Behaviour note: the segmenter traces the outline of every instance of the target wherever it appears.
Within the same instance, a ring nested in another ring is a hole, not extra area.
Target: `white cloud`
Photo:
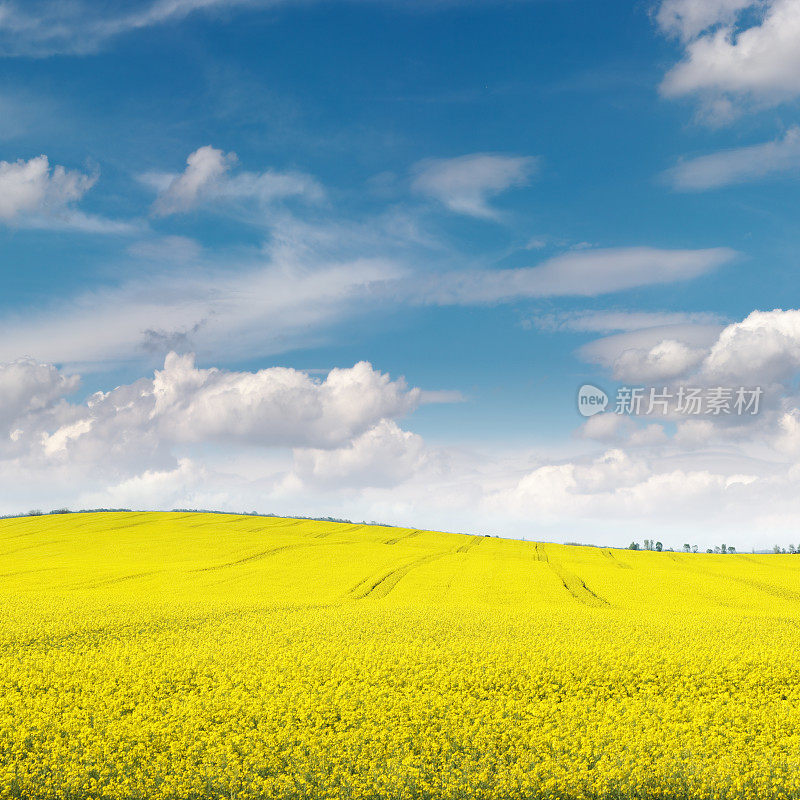
[[[261,256],[233,265],[226,258],[221,266],[205,258],[197,262],[197,250],[189,248],[189,258],[161,276],[134,279],[115,287],[100,287],[79,296],[59,298],[58,303],[35,312],[8,314],[0,320],[0,359],[11,360],[22,352],[45,362],[74,364],[86,370],[108,363],[141,361],[174,348],[195,350],[205,358],[266,356],[319,341],[328,327],[342,319],[402,303],[429,304],[482,304],[549,295],[588,295],[689,278],[709,271],[734,257],[733,251],[723,249],[676,251],[637,248],[569,253],[529,269],[417,274],[403,264],[410,259],[408,241],[393,244],[390,233],[357,230],[298,229],[292,220],[275,228],[271,244],[272,258]],[[354,246],[358,250],[398,250],[399,258],[360,258],[333,260],[333,256]],[[186,242],[167,242],[184,254]]]
[[[685,323],[644,328],[604,337],[586,344],[579,349],[579,355],[586,360],[610,369],[616,378],[632,383],[665,380],[684,374],[686,370],[700,363],[723,329],[722,324]]]
[[[650,447],[668,442],[669,438],[663,425],[655,423],[652,423],[634,431],[629,438],[628,442],[631,446],[638,447]]]
[[[800,128],[792,127],[782,139],[761,144],[727,150],[682,161],[665,173],[666,180],[675,188],[682,191],[699,191],[756,180],[772,176],[796,176],[800,171]]]
[[[584,438],[600,441],[615,441],[621,439],[625,433],[629,433],[633,424],[628,416],[616,413],[612,410],[589,417],[579,430],[579,434]]]
[[[220,441],[238,441],[269,446],[335,447],[351,441],[385,418],[402,416],[412,411],[420,403],[420,390],[408,388],[402,380],[392,381],[387,375],[376,372],[369,363],[361,362],[350,369],[332,369],[324,381],[316,381],[306,374],[290,368],[272,368],[253,373],[230,373],[214,369],[202,370],[196,368],[192,357],[168,354],[163,371],[156,372],[152,387],[153,404],[149,419],[158,423],[161,436],[177,442]]]
[[[491,455],[455,447],[432,450],[418,435],[400,428],[396,418],[414,410],[423,395],[365,364],[331,372],[321,381],[294,370],[272,368],[250,373],[197,368],[190,358],[171,355],[156,375],[73,404],[63,398],[76,384],[50,367],[24,362],[7,374],[0,368],[0,387],[12,386],[17,410],[6,419],[9,435],[0,448],[0,506],[5,512],[40,506],[202,507],[372,519],[412,526],[619,544],[648,535],[675,547],[688,540],[705,546],[725,541],[744,547],[770,545],[780,534],[764,527],[767,516],[800,519],[800,465],[796,464],[800,410],[787,395],[788,407],[733,435],[706,418],[682,421],[674,438],[657,422],[643,427],[605,415],[604,430],[588,431],[572,443],[585,451],[569,453],[570,445],[539,453],[524,449]],[[619,443],[596,452],[589,438],[591,433]]]
[[[295,449],[293,471],[287,479],[287,486],[300,486],[321,488],[394,486],[412,477],[421,470],[428,455],[422,439],[419,435],[403,430],[392,420],[382,419],[379,423],[351,441],[346,447],[335,449]]]
[[[800,454],[800,409],[794,408],[780,416],[774,442],[777,450],[794,455]]]
[[[160,25],[179,22],[194,14],[202,12],[219,14],[238,9],[286,6],[300,3],[306,0],[154,0],[127,2],[116,0],[100,4],[82,0],[63,2],[59,0],[5,0],[0,7],[0,55],[45,57],[56,54],[80,55],[98,51],[115,37]],[[469,0],[401,0],[379,0],[399,7],[434,9]],[[487,3],[494,0],[472,0]]]
[[[754,311],[741,321],[725,325],[678,325],[648,328],[601,338],[583,346],[579,352],[583,358],[613,370],[616,377],[630,382],[680,378],[691,379],[710,385],[749,386],[774,384],[789,385],[800,370],[800,310],[775,310],[769,311]]]
[[[181,174],[163,173],[146,173],[140,177],[141,181],[159,193],[153,205],[153,211],[158,217],[187,212],[202,204],[217,201],[256,201],[263,205],[291,197],[299,197],[312,201],[320,201],[324,195],[322,188],[313,178],[302,173],[268,171],[261,173],[240,173],[233,176],[229,174],[231,168],[236,162],[236,156],[208,145],[200,148],[188,156],[186,169]]]
[[[800,49],[796,46],[800,32],[800,0],[754,0],[750,2],[690,0],[680,2],[665,0],[656,18],[666,33],[680,35],[685,43],[684,59],[668,72],[660,87],[666,97],[697,95],[704,104],[704,114],[711,122],[725,122],[746,106],[765,107],[796,98],[800,93]]]
[[[706,312],[651,312],[600,310],[589,311],[558,312],[537,315],[532,321],[535,326],[545,331],[567,331],[605,333],[639,331],[650,328],[660,328],[677,325],[714,325],[720,320],[716,315]]]
[[[224,269],[176,271],[154,278],[132,281],[117,287],[100,288],[76,297],[59,299],[58,303],[37,313],[13,314],[0,320],[0,359],[9,360],[24,352],[41,361],[81,365],[85,368],[147,359],[172,347],[196,349],[206,355],[230,358],[273,354],[317,340],[322,329],[346,315],[359,313],[358,300],[371,297],[374,287],[399,277],[399,268],[390,262],[366,260],[308,266],[285,260],[277,264],[269,263],[241,265],[237,272]]]
[[[28,161],[20,160],[14,162],[0,161],[0,220],[14,222],[27,215],[55,215],[83,197],[96,181],[96,176],[91,176],[75,171],[67,171],[63,166],[56,166],[51,169],[47,156],[41,155]]]
[[[72,465],[82,474],[112,473],[124,478],[141,469],[170,469],[180,448],[217,444],[228,447],[263,448],[297,448],[298,469],[320,480],[332,470],[356,473],[377,468],[381,451],[398,468],[404,448],[408,459],[421,448],[417,436],[401,431],[393,420],[411,413],[425,399],[420,391],[377,371],[365,361],[348,368],[331,369],[322,380],[290,368],[270,368],[251,373],[196,368],[193,357],[171,353],[152,379],[142,379],[106,392],[95,393],[85,403],[71,403],[61,398],[76,389],[78,378],[66,376],[51,366],[25,360],[0,366],[0,396],[3,414],[0,424],[7,431],[5,445],[0,440],[0,456],[18,458],[23,465],[39,464],[43,469],[58,465]]]
[[[737,253],[727,248],[717,248],[697,250],[668,250],[644,247],[573,251],[550,259],[537,267],[510,269],[452,272],[435,276],[426,281],[417,281],[416,296],[419,301],[449,305],[504,302],[515,298],[555,296],[593,296],[646,286],[688,280],[710,272],[733,259]]]
[[[657,23],[665,33],[676,36],[685,41],[691,40],[710,28],[722,24],[729,25],[735,21],[740,11],[754,5],[754,0],[663,0],[656,14]]]
[[[149,176],[146,180],[155,186],[163,185],[163,189],[160,193],[154,205],[155,212],[161,216],[186,211],[197,205],[198,201],[225,175],[235,158],[234,154],[227,154],[210,146],[204,146],[189,155],[185,171],[173,177],[167,176]]]
[[[90,488],[81,492],[78,506],[91,508],[106,507],[148,509],[156,506],[167,509],[179,507],[216,509],[222,507],[228,498],[225,491],[216,491],[209,485],[214,481],[218,482],[221,476],[211,473],[201,465],[188,458],[181,458],[176,466],[163,469],[148,469],[139,474],[127,477],[104,489]]]
[[[451,211],[480,218],[496,219],[500,213],[489,205],[489,199],[511,187],[526,185],[539,164],[535,157],[511,156],[488,153],[478,153],[449,159],[431,159],[420,162],[414,167],[413,191],[436,199]]]
[[[693,449],[706,444],[714,437],[716,430],[714,423],[707,419],[688,419],[678,423],[676,432],[674,438],[675,443],[684,448]]]
[[[144,3],[130,4],[111,3],[99,8],[86,2],[61,3],[54,0],[26,0],[25,4],[9,0],[0,7],[0,53],[7,55],[23,55],[44,56],[61,53],[78,54],[94,52],[115,36],[161,24],[180,20],[197,11],[231,8],[257,4],[252,0],[154,0]],[[261,5],[275,4],[264,0]]]
[[[21,159],[14,162],[0,161],[0,222],[17,227],[40,228],[58,230],[72,230],[90,233],[129,233],[136,228],[130,223],[110,220],[80,212],[75,206],[94,185],[98,176],[68,170],[58,164],[51,168],[47,155],[41,155],[26,161]]]
[[[709,380],[726,381],[745,385],[768,384],[773,382],[790,383],[800,370],[800,310],[785,310],[777,309],[769,312],[755,311],[740,322],[729,325],[722,331],[703,362],[701,371]]]
[[[660,381],[668,381],[687,374],[701,362],[705,354],[701,348],[692,348],[677,340],[664,339],[648,350],[629,349],[623,352],[615,361],[613,367],[614,377],[620,380],[642,382],[647,384]]]
[[[64,375],[51,365],[40,364],[30,358],[22,358],[12,362],[0,364],[0,431],[6,432],[29,413],[40,412],[51,407],[57,400],[75,391],[79,384],[79,377]]]

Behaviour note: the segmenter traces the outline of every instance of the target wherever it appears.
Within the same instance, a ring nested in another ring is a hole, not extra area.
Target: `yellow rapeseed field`
[[[800,798],[800,558],[789,555],[698,555],[573,547],[393,528],[243,516],[184,513],[103,513],[36,517],[0,521],[0,798],[137,800],[221,798],[505,799],[642,798]]]

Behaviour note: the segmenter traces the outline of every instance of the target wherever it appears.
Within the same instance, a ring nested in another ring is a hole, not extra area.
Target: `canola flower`
[[[548,800],[800,798],[800,560],[792,556],[729,556],[639,552],[561,546],[392,528],[229,515],[162,513],[107,513],[25,518],[0,522],[0,798],[87,800],[311,799],[383,800],[422,799]]]

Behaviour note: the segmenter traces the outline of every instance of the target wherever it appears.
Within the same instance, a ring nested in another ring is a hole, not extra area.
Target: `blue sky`
[[[391,523],[625,544],[644,524],[666,539],[682,529],[708,545],[727,539],[744,547],[789,541],[800,513],[790,500],[800,443],[796,389],[800,352],[797,294],[799,131],[799,0],[664,0],[660,2],[278,2],[202,0],[62,4],[0,2],[0,362],[6,444],[0,450],[0,512],[59,505],[200,506],[379,519]],[[575,394],[587,382],[614,393],[620,385],[765,385],[764,412],[752,419],[625,419],[609,412],[586,421],[576,411]],[[348,386],[331,388],[331,368]],[[369,376],[352,371],[368,361]]]

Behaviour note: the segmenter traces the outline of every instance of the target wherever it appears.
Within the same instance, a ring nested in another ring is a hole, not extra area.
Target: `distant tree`
[[[727,545],[723,543],[721,546],[721,551],[723,554],[727,554],[728,550]]]
[[[655,550],[659,552],[663,551],[663,544],[659,541],[658,540],[655,544]]]
[[[706,553],[711,554],[715,551],[709,547],[706,551]]]
[[[39,509],[33,509],[28,512],[28,516],[38,516],[42,515],[43,512]]]
[[[735,554],[736,552],[736,548],[733,546],[729,546],[728,549],[728,553],[731,554]]]
[[[795,548],[794,544],[790,544],[789,547],[789,552],[793,554],[794,554],[797,552]]]
[[[713,550],[714,553],[719,554],[722,552],[720,547],[719,546],[715,546]]]
[[[781,550],[780,546],[776,544],[776,545],[773,546],[773,553],[778,554],[782,551]]]
[[[687,553],[689,553],[691,550],[691,545],[689,544],[684,544],[683,547],[683,551]]]
[[[696,545],[695,544],[692,548],[692,552],[695,553],[699,552],[698,551],[698,546]]]
[[[629,546],[628,549],[633,550],[638,550],[640,549],[640,545],[636,542],[632,542]]]

